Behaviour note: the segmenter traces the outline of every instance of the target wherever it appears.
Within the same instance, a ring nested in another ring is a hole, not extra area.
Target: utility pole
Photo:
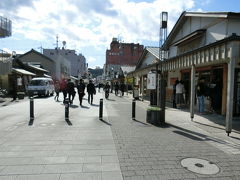
[[[167,37],[167,27],[168,13],[166,12],[162,12],[161,14],[160,21],[160,25],[159,42],[159,61],[157,71],[157,99],[158,103],[157,104],[161,109],[164,115],[163,119],[164,118],[165,120],[165,106],[166,88],[166,82],[165,82],[162,64],[164,60],[165,56],[165,54],[163,50],[162,51],[162,46],[164,43]]]

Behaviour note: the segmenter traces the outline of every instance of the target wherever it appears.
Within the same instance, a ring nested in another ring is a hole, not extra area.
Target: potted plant
[[[161,109],[160,107],[156,106],[149,106],[147,109],[147,115],[146,119],[147,117],[146,121],[151,124],[158,126],[164,125],[165,121],[164,113]]]

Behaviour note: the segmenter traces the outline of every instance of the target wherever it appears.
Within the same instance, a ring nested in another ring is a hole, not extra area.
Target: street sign
[[[147,76],[147,89],[156,89],[156,73],[152,72],[149,72]]]

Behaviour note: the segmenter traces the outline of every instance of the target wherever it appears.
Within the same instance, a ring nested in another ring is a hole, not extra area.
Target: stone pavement
[[[166,121],[167,125],[163,127],[156,127],[146,123],[146,109],[148,102],[137,101],[137,111],[136,121],[131,121],[131,100],[130,96],[121,97],[117,97],[110,93],[110,100],[106,102],[108,112],[109,122],[113,125],[111,126],[120,164],[120,166],[124,180],[130,180],[134,179],[139,180],[144,179],[148,180],[155,179],[171,180],[199,179],[208,179],[221,180],[233,179],[235,180],[240,179],[240,143],[239,132],[235,130],[228,138],[223,127],[204,117],[196,115],[193,123],[191,122],[189,113],[185,111],[168,108],[166,111]],[[187,158],[195,158],[188,163],[189,167],[185,167],[180,163]],[[207,160],[208,165],[204,166],[199,162]],[[194,167],[197,173],[189,170],[191,165]]]
[[[115,146],[110,127],[107,121],[106,113],[104,108],[104,118],[105,122],[98,119],[99,108],[98,103],[103,94],[97,94],[94,98],[94,105],[89,105],[85,99],[83,103],[84,106],[80,108],[76,97],[74,103],[70,108],[70,116],[71,127],[64,119],[64,105],[60,102],[54,102],[53,97],[45,98],[38,98],[34,99],[35,114],[35,118],[32,126],[28,126],[29,120],[29,102],[26,98],[24,101],[14,102],[0,108],[0,180],[24,180],[28,179],[55,180],[71,180],[76,179],[91,180],[110,180],[112,179],[121,180],[122,178]]]
[[[212,114],[201,116],[195,115],[194,122],[190,120],[189,111],[169,108],[166,109],[166,127],[156,127],[146,123],[146,108],[150,102],[144,101],[137,101],[137,110],[136,121],[131,120],[131,96],[117,97],[111,93],[109,100],[104,100],[104,117],[102,122],[98,120],[99,99],[102,98],[102,93],[97,93],[93,105],[89,105],[85,99],[83,103],[84,107],[79,108],[77,97],[70,109],[70,126],[64,120],[64,107],[62,102],[54,102],[53,98],[35,98],[35,118],[32,126],[28,126],[29,118],[29,101],[25,99],[17,102],[11,102],[0,108],[0,180],[39,179],[61,180],[65,179],[120,180],[144,179],[149,180],[153,179],[162,180],[208,179],[217,180],[240,180],[240,141],[239,124],[237,120],[233,121],[234,130],[228,138],[224,129],[224,117]]]

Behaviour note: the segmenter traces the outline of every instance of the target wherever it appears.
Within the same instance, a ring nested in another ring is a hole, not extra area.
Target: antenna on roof
[[[63,46],[62,49],[66,49],[66,41],[64,41],[62,42]]]
[[[40,49],[40,51],[43,55],[43,49],[42,45],[36,49]]]
[[[58,38],[59,38],[57,33],[56,38],[56,49],[58,49]]]

